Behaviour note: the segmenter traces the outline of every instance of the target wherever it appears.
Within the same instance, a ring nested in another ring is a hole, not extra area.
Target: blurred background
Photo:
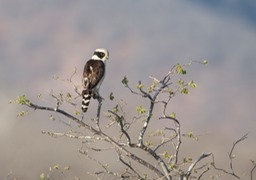
[[[107,64],[107,75],[101,89],[101,94],[107,101],[103,105],[103,111],[108,109],[108,95],[112,92],[118,98],[125,98],[131,107],[140,104],[138,98],[130,96],[129,91],[122,86],[121,81],[124,76],[128,77],[130,84],[135,86],[139,80],[148,81],[149,74],[161,79],[176,63],[188,63],[191,59],[201,61],[207,59],[209,63],[206,67],[195,63],[188,70],[187,77],[193,79],[198,86],[188,95],[175,97],[170,108],[170,112],[175,112],[182,123],[183,134],[191,130],[200,137],[199,142],[195,142],[191,149],[188,145],[183,144],[182,151],[195,158],[203,152],[211,151],[216,154],[216,159],[221,167],[228,167],[228,160],[227,153],[235,140],[248,133],[248,139],[240,144],[236,150],[235,169],[241,173],[249,171],[252,166],[249,160],[256,160],[256,119],[256,83],[255,79],[256,71],[256,2],[249,0],[204,1],[200,0],[190,1],[160,1],[146,0],[136,1],[132,0],[123,2],[111,0],[88,1],[52,0],[37,1],[31,0],[0,0],[0,105],[1,109],[0,120],[1,124],[0,129],[0,180],[11,174],[10,179],[16,177],[20,179],[39,179],[39,175],[55,164],[62,166],[70,166],[71,170],[67,175],[67,179],[81,178],[86,180],[86,171],[96,169],[88,164],[88,160],[77,152],[82,143],[65,138],[54,139],[42,134],[41,131],[65,131],[69,129],[59,121],[49,121],[49,114],[38,111],[31,111],[24,117],[17,117],[17,113],[25,108],[8,102],[24,94],[32,101],[45,105],[52,105],[47,95],[50,90],[62,90],[66,92],[72,88],[70,84],[53,80],[52,76],[58,76],[65,79],[71,75],[76,67],[78,72],[73,81],[80,83],[84,64],[89,59],[96,48],[105,47],[110,51],[110,58]],[[89,119],[94,116],[94,112],[89,110],[85,117]],[[42,94],[43,101],[36,98],[38,94]],[[92,102],[91,110],[97,104]],[[56,179],[62,176],[56,175]]]

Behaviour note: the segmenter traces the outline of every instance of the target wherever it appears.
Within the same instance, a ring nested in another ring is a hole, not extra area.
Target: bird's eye
[[[101,57],[102,59],[105,55],[105,53],[101,52],[99,54],[100,59]]]

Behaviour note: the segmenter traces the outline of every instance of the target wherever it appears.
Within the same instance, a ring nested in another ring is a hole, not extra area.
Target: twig
[[[234,174],[233,165],[233,161],[232,163],[233,156],[233,152],[236,145],[247,138],[248,133],[246,134],[235,142],[234,142],[229,154],[230,164],[230,168]]]
[[[105,174],[103,173],[107,174],[112,175],[118,178],[121,178],[121,175],[119,173],[113,172],[108,169],[108,165],[105,165],[101,163],[101,162],[94,158],[90,156],[87,152],[88,151],[85,151],[81,149],[79,149],[79,152],[84,155],[91,160],[95,162],[104,169],[102,170],[104,171],[99,171],[94,173],[98,179],[100,177],[97,177],[101,174]]]
[[[12,174],[12,172],[10,172],[6,175],[5,180],[9,180],[8,179]]]
[[[238,179],[242,179],[234,173],[233,172],[229,172],[224,169],[216,167],[215,162],[214,156],[212,153],[212,166],[213,166],[215,170],[224,172],[226,174],[236,177]]]
[[[177,139],[177,143],[175,147],[175,157],[174,164],[177,164],[178,163],[178,159],[179,155],[178,157],[180,147],[182,142],[181,139],[180,125],[179,121],[175,118],[170,116],[166,116],[164,113],[164,116],[159,118],[160,119],[166,119],[174,121],[175,127],[176,125],[176,130],[172,129],[170,130],[174,130],[176,134]],[[165,128],[168,129],[170,128]]]
[[[155,102],[159,94],[163,89],[167,87],[166,83],[165,85],[164,83],[157,91],[152,98],[148,98],[150,99],[150,105],[146,120],[140,132],[139,139],[139,143],[141,147],[143,144],[143,138],[148,126],[151,119],[153,110],[154,108]]]
[[[192,171],[198,162],[199,162],[203,159],[211,155],[213,153],[204,153],[204,151],[201,155],[201,156],[198,157],[189,167],[187,173],[185,173],[184,178],[187,179],[188,179],[191,174]]]
[[[252,168],[250,173],[251,175],[251,180],[253,180],[253,171],[254,171],[256,167],[256,163],[255,162],[251,160],[252,164],[253,164],[253,168]]]
[[[116,116],[117,120],[115,121],[120,125],[121,131],[126,137],[128,142],[129,147],[131,144],[131,139],[129,135],[125,129],[124,131],[124,128],[123,117],[121,117],[116,113],[110,110],[108,110],[108,112]]]
[[[96,126],[99,131],[101,131],[99,123],[100,117],[101,108],[102,104],[102,100],[100,97],[96,99],[98,99],[98,105],[96,119]]]
[[[142,178],[138,172],[129,164],[123,160],[121,156],[119,154],[119,160],[133,172],[137,177],[137,179],[144,180],[144,178]]]
[[[197,180],[200,180],[203,175],[211,169],[208,167],[203,171],[202,171],[200,175],[198,176]]]
[[[42,134],[44,134],[48,135],[52,137],[67,137],[72,139],[85,140],[105,140],[101,137],[97,136],[91,136],[77,135],[70,133],[66,133],[54,132],[50,132],[42,131]]]
[[[248,134],[245,134],[245,135],[241,137],[241,138],[234,142],[232,147],[229,153],[230,166],[231,172],[228,171],[224,169],[216,167],[213,153],[212,156],[212,165],[216,170],[221,171],[229,175],[233,176],[238,179],[242,179],[234,172],[233,165],[233,163],[232,158],[233,160],[233,155],[232,155],[235,148],[237,144],[245,140],[246,139]]]

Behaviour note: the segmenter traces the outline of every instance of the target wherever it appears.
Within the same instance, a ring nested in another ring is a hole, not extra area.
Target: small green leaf
[[[163,134],[163,130],[159,130],[159,128],[156,132],[156,133],[158,136]]]
[[[154,80],[152,84],[148,89],[149,94],[150,93],[154,91],[152,90],[156,90],[155,89],[159,83],[158,81]]]
[[[185,158],[187,157],[183,158],[183,163],[187,163],[192,161],[192,158],[188,157],[190,158]]]
[[[153,142],[151,141],[147,141],[145,142],[146,146],[151,147],[153,146]]]
[[[174,170],[175,168],[175,164],[173,163],[169,163],[168,166],[170,170]]]
[[[70,166],[66,166],[65,165],[64,170],[70,170],[72,168]]]
[[[192,82],[194,81],[192,80],[187,84],[193,88],[196,88],[197,87],[196,83]]]
[[[69,102],[72,100],[72,95],[68,92],[66,96],[66,101]]]
[[[136,111],[140,114],[142,114],[146,113],[146,109],[141,106],[143,105],[136,107]]]
[[[171,157],[171,156],[168,152],[164,151],[163,155],[164,159],[170,159]]]
[[[184,85],[184,80],[183,79],[179,79],[177,82],[180,86]]]
[[[40,176],[40,180],[45,180],[45,174],[43,172]]]
[[[53,169],[54,169],[58,170],[59,168],[59,164],[55,164],[53,167]]]
[[[185,75],[186,74],[186,70],[183,69],[182,65],[178,64],[176,66],[176,72],[179,74],[181,74]]]
[[[25,104],[29,105],[30,101],[29,103],[29,99],[28,101],[25,95],[20,96],[22,97],[18,96],[16,100],[16,101],[18,104],[25,105]]]
[[[25,116],[28,112],[29,111],[22,111],[18,113],[17,116],[17,117],[21,117]]]
[[[81,111],[77,110],[75,110],[74,113],[76,115],[80,115],[81,113]]]
[[[176,113],[172,112],[170,115],[171,118],[176,118]]]
[[[125,75],[122,81],[122,85],[123,83],[126,87],[128,84],[128,80],[126,76]]]
[[[109,96],[109,98],[112,102],[114,99],[113,92],[111,92]]]
[[[55,119],[56,118],[52,115],[50,115],[50,120],[54,121]]]
[[[143,179],[147,179],[147,175],[148,176],[145,172],[143,175]]]
[[[113,112],[117,113],[119,110],[119,106],[117,105],[113,108]]]
[[[188,88],[184,88],[186,87],[182,88],[181,93],[184,94],[189,94],[189,92]]]
[[[145,85],[140,83],[136,85],[137,90],[138,89],[142,89],[144,86]]]

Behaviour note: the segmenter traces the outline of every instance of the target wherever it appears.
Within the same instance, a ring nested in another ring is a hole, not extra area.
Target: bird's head
[[[109,54],[108,50],[107,50],[103,48],[99,48],[95,50],[93,54],[92,59],[97,60],[102,60],[104,62],[109,58]]]

